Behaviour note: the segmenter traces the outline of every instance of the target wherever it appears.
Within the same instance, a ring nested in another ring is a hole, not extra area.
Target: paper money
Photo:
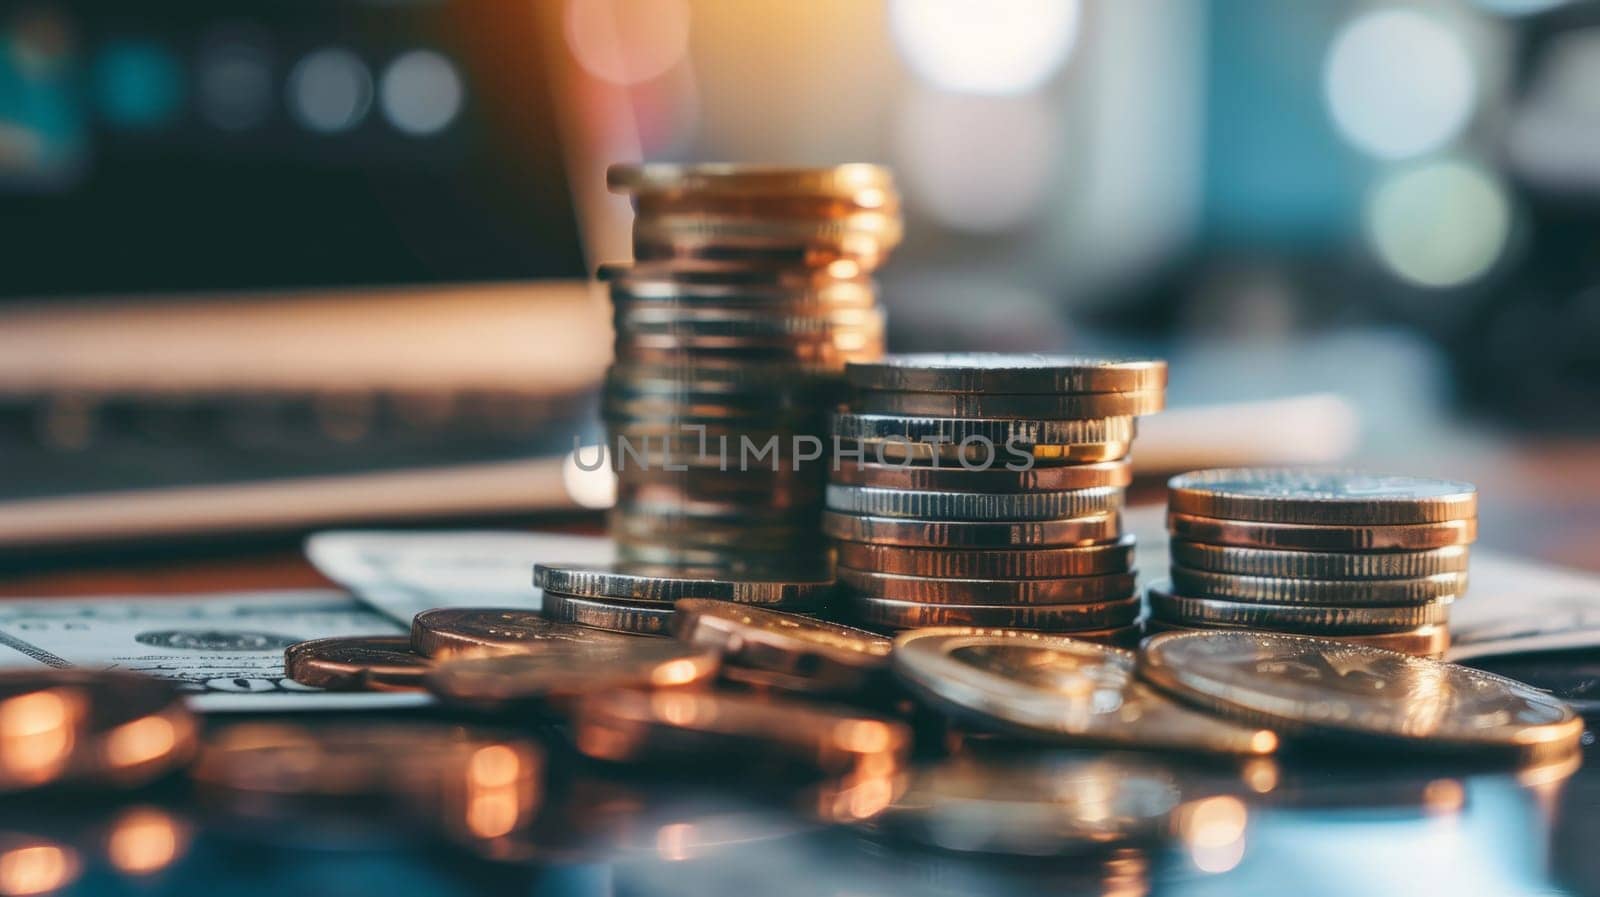
[[[326,692],[300,685],[284,677],[283,649],[294,642],[326,636],[396,634],[406,630],[346,594],[329,590],[299,590],[181,596],[100,596],[88,598],[17,599],[0,601],[0,668],[47,666],[130,671],[176,681],[190,694],[194,709],[209,712],[364,709],[425,704],[430,699],[420,694],[350,694]]]
[[[540,592],[531,583],[534,563],[607,564],[615,555],[609,538],[505,531],[345,531],[317,532],[306,541],[306,555],[318,570],[394,621],[409,627],[414,614],[437,607],[480,606],[539,608]]]

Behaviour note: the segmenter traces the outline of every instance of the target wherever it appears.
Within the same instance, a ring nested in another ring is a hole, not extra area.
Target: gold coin
[[[888,778],[900,772],[912,744],[910,728],[897,721],[857,712],[794,701],[716,692],[612,690],[590,694],[578,703],[572,724],[574,744],[586,757],[615,762],[705,761],[716,756],[786,762],[827,774],[862,772]]]
[[[1327,635],[1323,637],[1345,643],[1382,648],[1416,656],[1443,659],[1450,645],[1450,635],[1448,624],[1429,624],[1409,631],[1388,633]],[[1195,632],[1226,629],[1230,627],[1193,627],[1161,620],[1152,619],[1145,624],[1149,634],[1164,632]]]
[[[942,850],[990,855],[1079,857],[1123,845],[1159,841],[1170,837],[1183,793],[1170,769],[1157,762],[1116,755],[1094,757],[1073,753],[1019,753],[990,758],[959,755],[944,762],[914,770],[904,795],[870,823],[871,830],[885,837],[913,842]]]
[[[1211,518],[1319,525],[1371,526],[1437,523],[1476,517],[1476,489],[1469,483],[1413,477],[1367,474],[1362,472],[1297,468],[1244,468],[1205,470],[1182,474],[1169,480],[1169,509],[1175,513]]]
[[[568,641],[538,653],[465,658],[440,663],[426,677],[427,688],[442,700],[479,709],[494,710],[567,701],[588,694],[619,688],[675,688],[709,684],[720,666],[717,652],[667,639]]]
[[[683,214],[635,215],[633,227],[634,242],[648,244],[668,242],[693,244],[713,243],[725,246],[785,247],[824,246],[871,255],[886,253],[901,241],[904,230],[903,220],[897,212],[859,211],[852,214],[828,219],[799,219],[755,218],[733,215]]]
[[[917,548],[842,541],[836,547],[838,563],[842,566],[865,571],[926,577],[992,579],[1044,579],[1128,572],[1133,569],[1134,536],[1129,533],[1114,543],[1062,548],[978,549]]]
[[[1342,552],[1296,551],[1213,545],[1172,538],[1169,548],[1173,564],[1192,569],[1251,576],[1341,580],[1398,579],[1431,576],[1444,573],[1464,573],[1468,570],[1469,549],[1465,544],[1423,551]]]
[[[959,418],[1072,420],[1145,415],[1160,411],[1165,405],[1165,391],[1043,394],[959,393],[949,392],[911,392],[858,390],[851,395],[850,407],[856,413],[937,416]]]
[[[1165,361],[1031,354],[973,353],[929,354],[894,355],[875,362],[852,365],[845,375],[853,387],[863,389],[923,392],[1026,394],[1061,394],[1163,391],[1167,381],[1167,367]]]
[[[1250,576],[1193,570],[1174,564],[1170,569],[1171,580],[1176,593],[1196,597],[1289,604],[1353,606],[1422,604],[1452,601],[1467,589],[1466,573],[1442,573],[1431,576],[1400,579],[1335,580]]]
[[[1127,626],[1138,618],[1140,606],[1137,596],[1104,602],[1023,606],[983,605],[926,604],[864,596],[851,596],[847,602],[848,612],[864,625],[892,629],[910,629],[934,626],[974,626],[1059,631],[1112,629]]]
[[[817,618],[706,599],[684,599],[676,602],[675,630],[678,638],[693,645],[715,649],[723,655],[724,664],[755,668],[796,677],[812,685],[812,689],[846,691],[863,687],[888,668],[891,642],[883,636]]]
[[[885,167],[863,163],[853,163],[830,167],[806,168],[718,163],[686,165],[651,163],[613,165],[607,169],[607,185],[612,192],[632,194],[675,193],[746,196],[822,196],[855,197],[875,191],[886,198],[892,196],[895,189],[892,173]],[[857,200],[870,205],[872,200]]]
[[[913,602],[930,605],[987,605],[1000,606],[1073,604],[1124,599],[1134,592],[1135,575],[1132,571],[1085,576],[1029,579],[949,578],[873,572],[840,565],[836,572],[840,584],[860,595],[900,602]],[[1110,626],[1123,623],[1105,623]]]
[[[875,293],[875,284],[865,271],[851,265],[810,267],[785,264],[754,264],[747,262],[681,259],[668,261],[640,261],[632,263],[603,263],[597,267],[596,278],[608,284],[618,284],[627,289],[650,291],[674,285],[688,290],[762,291],[767,290],[789,293],[811,289],[829,289],[837,287],[849,290],[867,290]]]
[[[1083,642],[1076,638],[1021,631],[951,627],[922,629],[900,634],[894,641],[895,673],[928,703],[963,720],[1039,739],[1155,749],[1237,754],[1266,754],[1276,750],[1277,737],[1268,730],[1236,725],[1187,708],[1137,680],[1133,652]]]
[[[1267,726],[1286,736],[1332,737],[1432,751],[1500,752],[1526,759],[1564,755],[1577,748],[1584,721],[1561,701],[1519,682],[1461,666],[1325,639],[1271,633],[1213,631],[1201,633],[1164,633],[1148,639],[1140,653],[1139,674],[1160,689],[1223,716],[1250,724]]]
[[[535,653],[548,650],[558,650],[570,643],[630,642],[632,637],[549,620],[536,611],[507,608],[452,608],[425,610],[413,618],[409,645],[414,652],[437,661],[460,658]]]
[[[650,636],[665,636],[671,632],[673,613],[671,605],[659,603],[644,604],[613,599],[593,598],[561,594],[547,589],[543,594],[542,612],[548,618],[558,622],[578,625],[611,632]]]
[[[1476,519],[1468,519],[1418,524],[1366,526],[1345,526],[1296,524],[1227,520],[1169,512],[1166,523],[1173,537],[1190,541],[1244,547],[1337,552],[1380,550],[1427,550],[1471,543],[1476,537]]]
[[[1151,584],[1147,591],[1152,617],[1193,626],[1222,626],[1317,634],[1353,634],[1409,631],[1421,626],[1448,623],[1449,604],[1443,601],[1399,606],[1376,605],[1342,606],[1298,605],[1189,596],[1174,593],[1170,581]]]
[[[934,466],[914,466],[910,464],[884,464],[853,460],[836,463],[829,473],[830,481],[838,484],[891,489],[950,492],[983,492],[1000,494],[1061,491],[1126,486],[1132,482],[1131,466],[1127,459],[1085,464],[1045,465],[1033,464],[1021,470],[1011,470],[1002,465],[979,469],[971,469],[955,464]]]
[[[822,515],[822,532],[835,539],[874,544],[938,548],[1023,548],[1081,546],[1114,541],[1122,535],[1120,515],[1115,513],[1063,520],[1008,522],[941,521],[875,517],[824,511]]]
[[[656,193],[643,193],[636,196],[633,204],[637,216],[648,218],[702,214],[706,215],[781,220],[832,219],[854,215],[866,211],[898,216],[902,213],[898,197],[880,190],[866,190],[854,195],[840,196],[760,196],[688,192]]]
[[[421,689],[423,675],[432,665],[428,658],[414,652],[408,636],[327,637],[298,643],[285,648],[284,672],[291,679],[303,685],[332,690],[363,691],[410,691]]]

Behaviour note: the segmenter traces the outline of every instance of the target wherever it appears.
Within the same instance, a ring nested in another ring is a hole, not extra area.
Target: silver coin
[[[842,438],[866,443],[891,442],[931,443],[936,442],[958,445],[969,440],[991,442],[996,454],[992,464],[1002,466],[1007,463],[1006,446],[1103,444],[1130,442],[1136,434],[1136,421],[1131,415],[1087,420],[1056,421],[1032,419],[1005,420],[846,413],[834,415],[833,434]]]
[[[1184,596],[1175,593],[1170,581],[1160,581],[1148,587],[1147,596],[1153,618],[1196,627],[1219,626],[1330,635],[1397,632],[1448,621],[1449,603],[1440,601],[1404,606],[1359,606],[1339,607],[1285,604]]]
[[[1442,573],[1426,577],[1386,580],[1331,580],[1249,576],[1193,570],[1177,565],[1171,567],[1170,575],[1175,591],[1185,596],[1290,604],[1355,606],[1424,604],[1439,601],[1449,601],[1463,594],[1467,587],[1467,575],[1463,573]]]
[[[1118,486],[1058,492],[1018,493],[1013,494],[916,491],[828,484],[825,495],[826,506],[832,510],[869,516],[947,520],[1002,521],[1051,520],[1081,517],[1118,511],[1122,508],[1124,490]]]
[[[1430,576],[1443,573],[1464,573],[1468,569],[1469,547],[1462,545],[1419,551],[1332,552],[1301,551],[1213,545],[1174,538],[1168,545],[1173,563],[1192,569],[1252,576],[1322,579],[1398,579]]]
[[[934,626],[969,626],[1043,630],[1067,632],[1083,630],[1098,631],[1127,626],[1139,618],[1140,606],[1137,595],[1117,600],[1091,603],[1007,605],[928,604],[853,594],[845,603],[847,612],[863,625],[896,629],[913,629]]]
[[[1071,519],[1013,522],[963,522],[875,517],[823,511],[822,530],[826,535],[836,539],[876,544],[939,548],[1069,547],[1115,541],[1122,533],[1120,514],[1113,513]]]
[[[914,354],[890,356],[876,362],[852,364],[845,373],[851,385],[864,389],[980,393],[1073,393],[1126,392],[1164,389],[1167,377],[1166,362],[1152,359],[1124,359],[1061,355],[981,353],[957,354]]]
[[[558,622],[578,625],[607,631],[643,635],[667,636],[672,632],[674,612],[673,605],[660,603],[640,604],[611,599],[570,595],[547,590],[542,595],[542,612],[545,617]]]
[[[1476,513],[1476,489],[1471,484],[1446,480],[1308,468],[1245,468],[1204,470],[1179,475],[1168,481],[1170,512],[1233,520],[1323,525],[1399,525],[1433,523],[1472,518]]]
[[[727,578],[725,571],[667,567],[586,567],[538,563],[534,568],[534,584],[542,589],[575,596],[650,602],[671,602],[685,598],[707,598],[762,605],[800,605],[813,603],[831,594],[835,585],[832,579],[823,577],[755,578]]]

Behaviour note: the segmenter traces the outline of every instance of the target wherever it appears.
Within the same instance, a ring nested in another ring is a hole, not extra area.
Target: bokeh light
[[[380,87],[380,100],[384,115],[394,127],[407,134],[421,136],[437,133],[445,128],[455,119],[461,108],[464,93],[461,79],[454,65],[438,52],[419,49],[402,54],[389,65],[382,75]]]
[[[1055,157],[1054,116],[1038,96],[983,98],[918,90],[904,102],[895,137],[898,168],[910,200],[934,219],[954,229],[980,233],[1002,231],[1026,222],[1040,207]]]
[[[267,37],[252,27],[221,28],[208,36],[201,50],[197,67],[197,99],[201,114],[214,126],[225,131],[241,131],[260,126],[267,120],[273,105],[273,79],[271,55],[266,47]]]
[[[323,133],[335,133],[348,130],[358,124],[366,114],[372,101],[373,89],[371,76],[365,64],[351,51],[338,48],[325,48],[309,54],[298,63],[290,73],[288,87],[290,108],[298,122],[311,131]]]
[[[96,90],[101,114],[113,125],[133,129],[155,128],[170,122],[178,113],[183,93],[183,75],[178,61],[172,53],[155,42],[138,39],[123,39],[110,42],[102,51],[96,65]]]
[[[1511,232],[1511,206],[1505,189],[1491,173],[1479,167],[1459,161],[1441,161],[1403,170],[1387,176],[1370,195],[1366,215],[1367,233],[1380,260],[1401,279],[1424,287],[1452,287],[1467,283],[1486,273],[1503,253]]]
[[[564,32],[569,49],[580,66],[596,78],[619,85],[633,85],[662,76],[686,56],[689,35],[690,11],[687,0],[569,0],[565,7]]]
[[[1361,150],[1382,158],[1399,159],[1439,149],[1460,133],[1472,114],[1478,91],[1477,76],[1460,37],[1450,28],[1426,14],[1408,9],[1385,9],[1364,15],[1347,24],[1334,40],[1324,71],[1324,85],[1332,117],[1342,134]]]
[[[1070,54],[1077,33],[1080,9],[1077,0],[990,0],[981,4],[963,0],[890,0],[889,13],[891,30],[902,56],[919,77],[935,87],[956,92],[987,94],[1017,94],[1036,89],[1058,70]]]
[[[565,457],[562,468],[563,484],[569,497],[580,507],[594,509],[606,509],[615,504],[617,491],[617,478],[611,466],[608,449],[602,445],[577,447]]]

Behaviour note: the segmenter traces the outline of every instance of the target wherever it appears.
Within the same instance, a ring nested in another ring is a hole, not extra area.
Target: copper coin
[[[836,570],[840,583],[857,594],[883,599],[933,605],[1052,605],[1099,602],[1124,598],[1134,592],[1135,574],[1131,572],[1032,580],[948,578],[881,573],[840,566]]]
[[[1126,486],[1132,481],[1131,464],[1125,460],[1073,465],[1032,465],[1020,470],[1008,469],[1004,464],[972,470],[955,463],[935,467],[892,464],[840,459],[829,473],[829,481],[840,484],[895,489],[930,491],[1005,493],[1046,492]]]
[[[198,725],[173,683],[146,676],[114,671],[0,671],[0,790],[19,790],[65,783],[133,787],[155,780],[188,763],[196,748]]]
[[[630,641],[632,637],[546,619],[538,611],[504,608],[440,608],[419,613],[413,618],[410,645],[414,652],[437,661],[455,658],[535,653],[555,649],[572,642],[595,643]]]
[[[1133,568],[1134,536],[1129,534],[1110,544],[1060,548],[983,549],[917,548],[841,541],[836,547],[838,564],[851,569],[926,577],[993,579],[1045,579],[1127,572]]]
[[[1430,624],[1408,631],[1391,633],[1330,635],[1325,637],[1339,642],[1387,649],[1415,656],[1443,659],[1451,643],[1448,624]],[[1163,632],[1196,632],[1225,627],[1193,627],[1161,620],[1151,620],[1146,623],[1147,632],[1151,634]]]
[[[1169,480],[1169,507],[1172,512],[1212,518],[1320,525],[1370,526],[1437,523],[1476,517],[1477,490],[1469,483],[1407,476],[1381,475],[1352,471],[1305,468],[1242,468],[1205,470],[1182,474]]]
[[[688,643],[719,650],[726,664],[754,668],[799,678],[810,684],[810,690],[847,690],[861,687],[887,668],[892,643],[879,635],[817,618],[706,599],[684,599],[676,602],[675,630],[678,637]]]
[[[1270,731],[1233,724],[1188,708],[1137,680],[1133,652],[1087,643],[1072,637],[1008,630],[950,627],[913,630],[895,638],[894,667],[897,675],[923,699],[942,710],[985,726],[1051,740],[1235,754],[1265,754],[1276,750],[1278,739]]]
[[[1150,414],[1163,409],[1165,402],[1164,390],[1132,392],[1021,394],[888,391],[857,390],[848,401],[853,411],[866,414],[891,414],[1000,419],[1033,418],[1047,420],[1074,420]]]
[[[835,539],[875,544],[937,548],[1020,548],[1080,546],[1114,541],[1122,535],[1120,515],[1115,513],[1052,521],[988,522],[940,521],[874,517],[826,511],[822,515],[822,532]]]
[[[409,636],[370,636],[316,639],[291,645],[285,651],[285,671],[287,676],[300,684],[333,690],[366,691],[404,691],[421,689],[423,674],[433,665],[428,658],[413,652]]]
[[[668,639],[604,640],[598,641],[569,641],[538,653],[469,658],[445,661],[426,676],[427,689],[445,701],[490,710],[529,704],[566,701],[586,694],[617,688],[672,688],[707,684],[715,675],[720,664],[718,652]]]
[[[1317,551],[1426,550],[1471,543],[1475,540],[1477,527],[1475,518],[1432,523],[1367,526],[1342,526],[1257,522],[1217,519],[1170,512],[1167,516],[1167,526],[1173,537],[1191,541],[1234,546]]]
[[[974,626],[1057,631],[1098,630],[1128,626],[1138,618],[1141,606],[1137,596],[1095,603],[1056,604],[1020,606],[927,604],[853,595],[848,602],[849,612],[863,625],[899,629],[919,628],[933,626]]]
[[[874,191],[886,195],[894,195],[893,173],[886,167],[863,163],[852,163],[829,167],[808,168],[720,163],[686,164],[649,163],[611,165],[607,170],[607,186],[613,192],[629,194],[688,194],[730,196],[799,196],[858,197],[864,192]]]
[[[757,696],[701,691],[655,691],[616,690],[591,694],[578,703],[573,722],[574,740],[580,752],[593,758],[615,762],[702,761],[717,755],[789,760],[828,773],[859,771],[890,775],[901,770],[913,741],[909,728],[899,722],[851,710]]]

